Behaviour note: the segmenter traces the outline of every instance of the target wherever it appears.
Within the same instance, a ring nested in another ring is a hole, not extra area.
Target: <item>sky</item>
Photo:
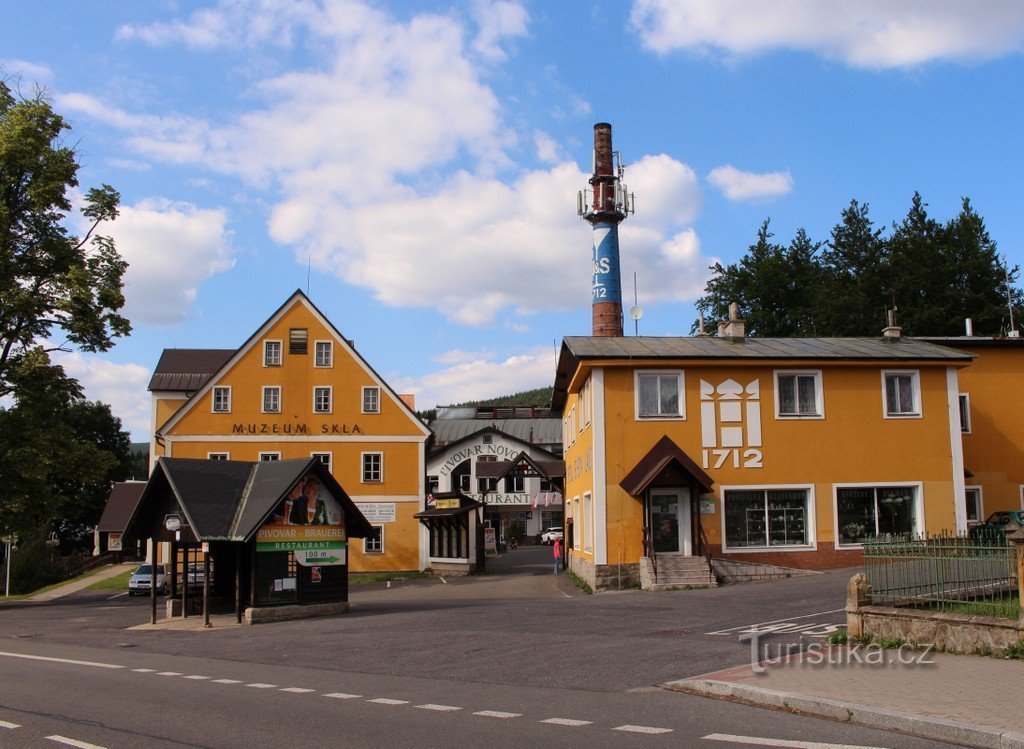
[[[590,335],[591,229],[576,214],[576,197],[591,171],[594,123],[610,121],[637,211],[620,227],[624,306],[642,306],[641,335],[688,335],[711,264],[740,258],[766,218],[783,244],[802,226],[814,240],[824,240],[851,199],[867,203],[878,225],[901,220],[917,190],[940,221],[954,216],[967,195],[1010,264],[1024,263],[1024,5],[1018,0],[791,0],[781,3],[734,0],[530,1],[232,0],[74,3],[42,0],[19,4],[0,29],[0,62],[5,77],[29,94],[41,86],[72,127],[66,138],[81,157],[81,190],[107,182],[123,195],[119,218],[103,228],[129,263],[124,290],[133,333],[104,354],[60,353],[56,359],[83,384],[87,397],[108,402],[137,442],[150,437],[148,380],[163,348],[236,348],[300,287],[398,392],[416,393],[418,408],[502,395],[553,383],[555,348],[564,335]]]

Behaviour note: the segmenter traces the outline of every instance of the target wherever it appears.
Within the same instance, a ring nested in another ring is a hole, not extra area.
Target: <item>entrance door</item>
[[[655,553],[691,555],[691,523],[689,490],[684,488],[667,490],[653,489],[649,493],[650,526]]]

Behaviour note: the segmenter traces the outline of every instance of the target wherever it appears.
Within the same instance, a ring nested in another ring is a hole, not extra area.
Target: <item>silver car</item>
[[[152,577],[152,569],[150,564],[144,564],[139,566],[129,579],[128,584],[128,593],[130,597],[136,594],[149,594],[151,589]],[[166,594],[168,590],[168,581],[164,565],[157,565],[156,570],[156,584],[157,592],[162,595]]]

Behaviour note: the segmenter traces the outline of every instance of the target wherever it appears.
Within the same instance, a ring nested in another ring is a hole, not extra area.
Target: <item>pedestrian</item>
[[[561,566],[561,558],[562,552],[561,539],[555,538],[553,545],[554,567],[554,574],[558,576]]]

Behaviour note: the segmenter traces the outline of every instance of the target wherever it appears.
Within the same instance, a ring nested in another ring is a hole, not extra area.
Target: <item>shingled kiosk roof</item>
[[[224,540],[242,542],[249,541],[278,505],[307,473],[313,472],[339,503],[344,511],[347,536],[361,538],[371,535],[373,529],[347,494],[317,457],[272,461],[232,461],[160,457],[127,527],[126,534],[136,538],[148,537],[161,522],[163,513],[172,509],[170,505],[184,514],[192,535],[199,541]]]
[[[97,525],[97,531],[104,532],[123,533],[138,504],[146,485],[145,481],[130,481],[114,483],[100,519]]]

